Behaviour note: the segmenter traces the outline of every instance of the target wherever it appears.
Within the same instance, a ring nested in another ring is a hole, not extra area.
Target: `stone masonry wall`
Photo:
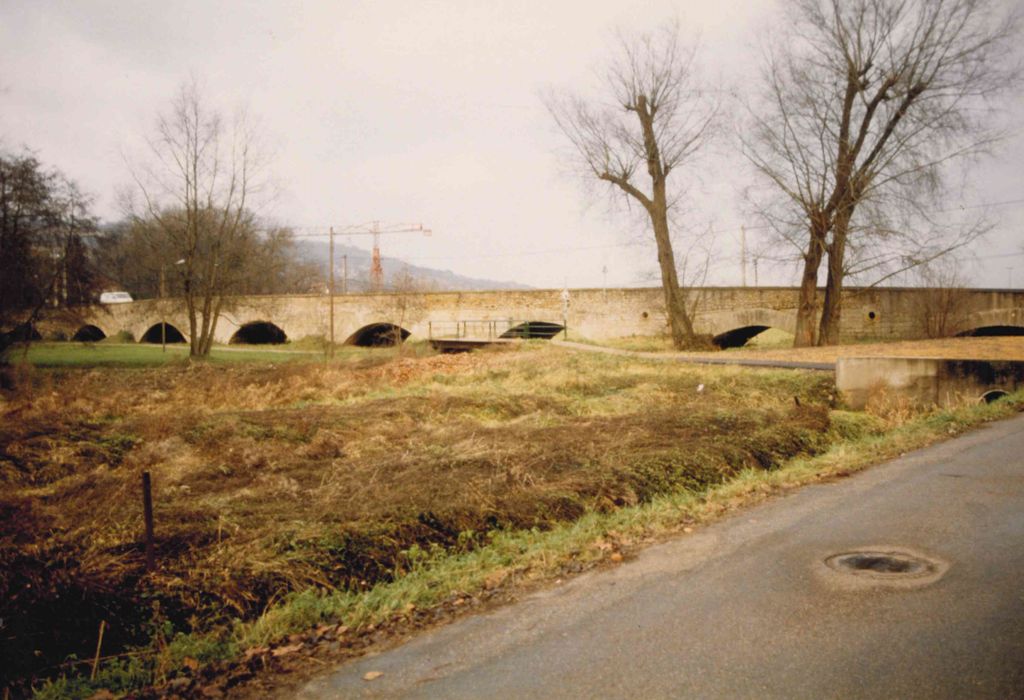
[[[365,325],[382,322],[397,323],[418,336],[450,334],[456,321],[493,321],[503,331],[509,320],[563,323],[562,290],[531,290],[527,291],[449,292],[417,294],[361,294],[338,296],[335,300],[335,339],[340,343]],[[662,293],[659,288],[571,290],[566,319],[570,337],[600,339],[637,335],[652,336],[667,332]],[[928,289],[852,288],[844,293],[841,337],[842,341],[907,339],[925,336],[924,317],[937,292]],[[699,332],[715,335],[746,326],[761,325],[794,331],[797,289],[725,287],[690,291],[690,300],[697,303],[696,325]],[[244,323],[268,321],[283,329],[290,339],[329,335],[329,306],[325,296],[296,295],[240,298],[230,304],[217,326],[216,341],[227,342]],[[178,300],[149,300],[126,304],[89,308],[82,316],[86,322],[99,326],[108,336],[125,329],[138,340],[151,326],[164,320],[188,335],[188,322]],[[956,294],[955,332],[987,325],[1024,325],[1024,291],[992,290],[971,290]],[[68,336],[77,329],[64,329]]]

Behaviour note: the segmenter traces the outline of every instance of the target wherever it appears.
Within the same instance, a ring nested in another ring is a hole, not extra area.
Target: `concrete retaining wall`
[[[950,406],[979,401],[988,391],[999,390],[1009,392],[1024,387],[1024,362],[1014,361],[954,360],[933,358],[846,357],[838,359],[836,367],[836,386],[848,406],[854,409],[863,409],[873,394],[886,390],[896,392],[916,406]]]

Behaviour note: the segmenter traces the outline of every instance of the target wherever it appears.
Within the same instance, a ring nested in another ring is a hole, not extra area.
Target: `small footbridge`
[[[490,345],[506,344],[529,339],[542,339],[549,340],[565,331],[565,325],[546,321],[531,321],[478,319],[471,320],[431,321],[427,324],[428,340],[433,347],[442,352],[463,352]]]

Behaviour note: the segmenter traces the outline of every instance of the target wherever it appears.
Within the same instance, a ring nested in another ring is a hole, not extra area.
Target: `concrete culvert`
[[[242,325],[230,338],[229,344],[281,344],[287,342],[287,336],[281,328],[270,322],[253,322]]]
[[[712,342],[719,348],[724,349],[743,346],[752,338],[769,329],[769,326],[759,325],[752,325],[731,330],[717,335],[713,337]]]
[[[186,339],[182,333],[174,326],[170,324],[163,324],[158,323],[153,325],[144,333],[139,342],[141,343],[160,344],[164,341],[169,344],[185,343]],[[162,324],[165,327],[165,333],[162,337],[161,328]]]
[[[73,336],[71,341],[82,342],[97,342],[106,338],[106,334],[97,326],[89,324],[79,328]]]
[[[1001,399],[1009,395],[1007,391],[997,389],[988,391],[981,396],[979,402],[982,403],[992,403]]]
[[[505,338],[542,339],[550,339],[564,330],[563,326],[555,323],[539,321],[530,321],[514,326],[503,333],[500,337]]]
[[[397,345],[405,341],[410,336],[410,331],[391,323],[374,323],[361,328],[347,338],[344,344],[361,347],[389,347]]]
[[[1001,336],[1024,336],[1024,327],[1007,325],[994,325],[976,328],[956,334],[959,337],[978,337]]]

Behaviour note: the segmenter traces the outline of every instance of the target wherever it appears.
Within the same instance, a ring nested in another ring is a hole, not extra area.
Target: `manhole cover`
[[[843,588],[857,588],[882,586],[917,587],[930,584],[939,579],[949,567],[946,562],[904,548],[888,547],[865,547],[828,556],[818,566],[819,573],[832,585]]]
[[[833,556],[827,559],[825,564],[838,571],[875,577],[906,576],[914,576],[925,575],[934,571],[934,567],[930,562],[903,554],[888,552],[853,552]]]

